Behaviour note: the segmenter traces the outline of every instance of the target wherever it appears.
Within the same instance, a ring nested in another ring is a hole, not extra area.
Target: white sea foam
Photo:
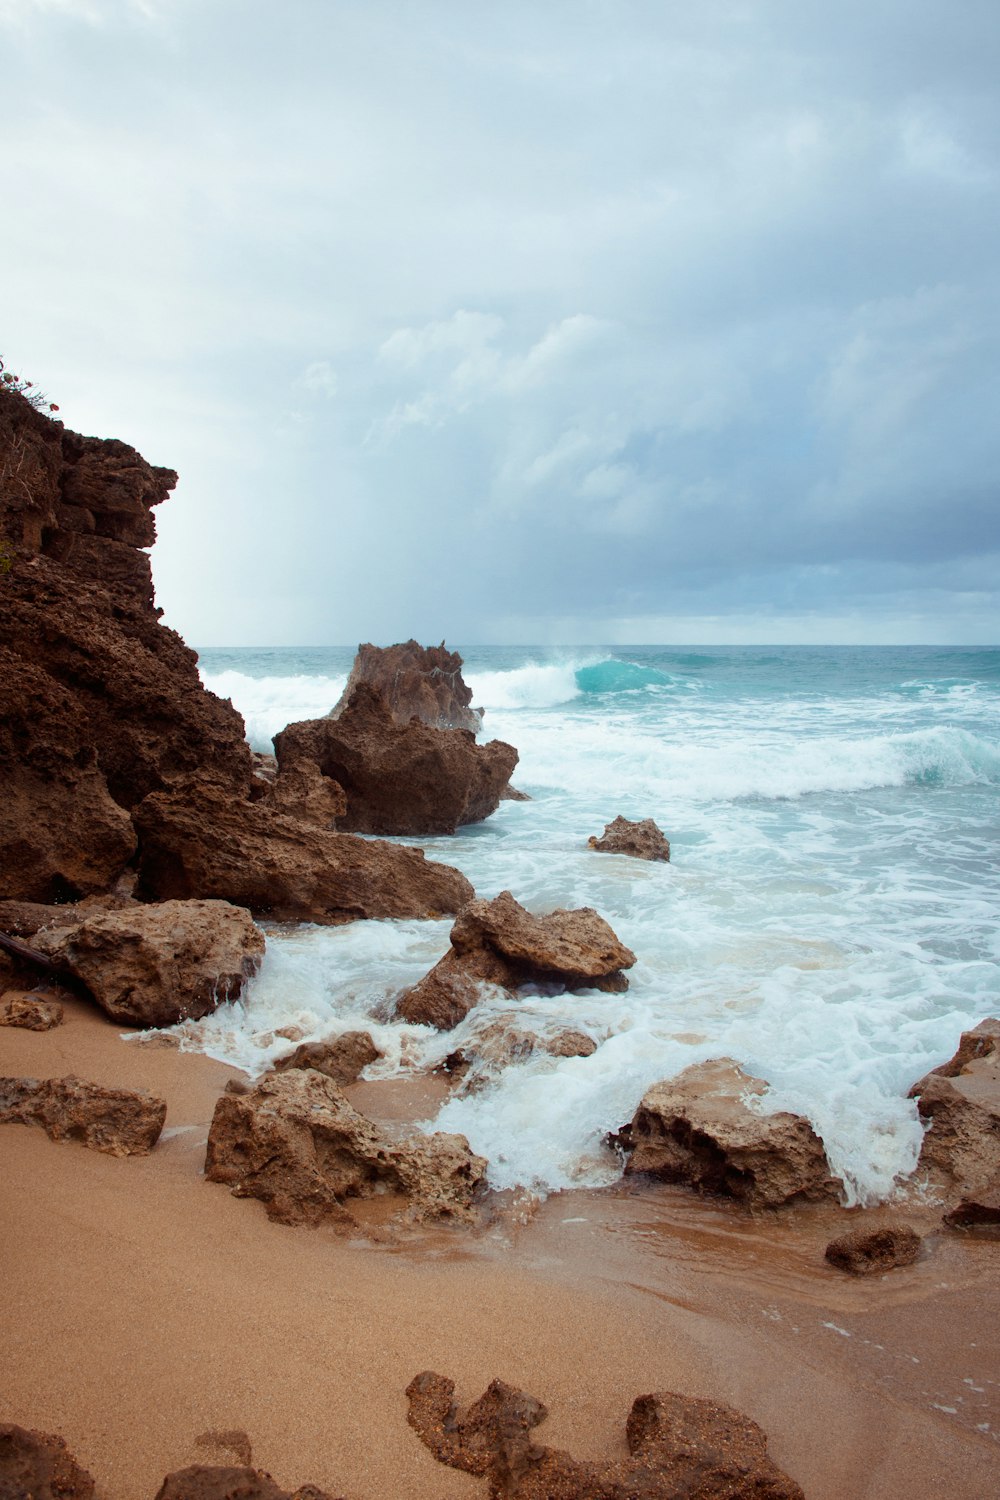
[[[346,684],[346,676],[335,677],[306,675],[254,677],[233,669],[214,673],[202,671],[202,679],[207,689],[223,698],[229,698],[244,718],[248,741],[255,750],[271,753],[273,736],[291,722],[325,716],[334,707]]]

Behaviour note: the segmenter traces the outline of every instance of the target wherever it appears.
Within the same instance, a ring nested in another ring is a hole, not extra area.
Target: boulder
[[[981,1189],[1000,1174],[1000,1020],[989,1018],[962,1035],[956,1055],[913,1085],[908,1096],[916,1098],[920,1117],[927,1125],[917,1166],[929,1171],[949,1197]]]
[[[891,1224],[872,1229],[860,1229],[833,1240],[826,1247],[825,1258],[840,1269],[855,1275],[879,1274],[895,1268],[912,1264],[918,1256],[922,1242],[919,1234],[906,1224]]]
[[[373,834],[422,836],[453,833],[459,826],[481,821],[495,811],[518,759],[516,749],[498,740],[478,746],[471,730],[432,728],[416,717],[398,724],[377,688],[359,681],[337,716],[287,725],[274,739],[279,772],[274,791],[280,792],[282,778],[310,765],[342,790],[347,805],[338,819],[339,830]]]
[[[374,688],[384,700],[395,723],[405,726],[414,718],[435,729],[461,728],[477,734],[481,724],[482,711],[471,708],[472,692],[463,680],[461,655],[446,650],[444,642],[438,647],[423,647],[413,639],[385,648],[379,648],[369,643],[360,645],[345,689],[330,715],[338,718],[348,704],[357,685],[364,682]]]
[[[0,1078],[0,1122],[39,1125],[54,1141],[75,1140],[88,1147],[118,1157],[149,1154],[158,1139],[166,1116],[166,1102],[146,1091],[109,1088],[71,1076],[40,1080],[29,1078]]]
[[[122,911],[98,911],[73,926],[44,930],[36,935],[35,944],[82,982],[99,1005],[116,1021],[143,1027],[168,1026],[184,1019],[197,1019],[215,1010],[222,1001],[237,998],[246,980],[257,970],[265,950],[265,939],[246,910],[219,900],[167,901],[157,905],[131,905]]]
[[[453,867],[426,860],[422,850],[335,833],[273,811],[265,802],[237,802],[206,781],[191,781],[168,793],[153,793],[133,814],[141,837],[140,890],[148,900],[219,898],[246,907],[256,915],[282,921],[336,924],[363,918],[435,917],[456,911],[475,895],[469,882]]]
[[[237,1197],[257,1197],[265,1203],[269,1217],[285,1224],[354,1223],[343,1200],[390,1191],[408,1199],[410,1217],[471,1220],[474,1195],[484,1186],[486,1161],[472,1153],[464,1136],[440,1134],[396,1140],[354,1110],[337,1086],[320,1072],[298,1069],[266,1076],[246,1094],[224,1094],[217,1102],[208,1141],[205,1177],[229,1186]]]
[[[91,1475],[77,1463],[62,1438],[13,1425],[0,1425],[0,1500],[93,1500],[95,1485]]]
[[[630,821],[619,815],[606,826],[601,837],[591,836],[588,841],[589,847],[601,852],[618,853],[649,861],[670,861],[670,844],[653,819]]]
[[[454,1382],[429,1370],[415,1377],[407,1389],[408,1421],[436,1458],[446,1465],[487,1479],[490,1500],[663,1500],[804,1500],[802,1489],[769,1460],[765,1435],[758,1425],[737,1410],[714,1402],[663,1392],[637,1397],[625,1425],[629,1456],[602,1461],[577,1461],[564,1451],[535,1444],[531,1432],[547,1418],[546,1407],[534,1397],[495,1379],[476,1403],[460,1411],[454,1401]]]
[[[477,1004],[483,984],[497,985],[513,994],[530,985],[549,993],[597,989],[620,994],[629,985],[623,970],[634,965],[637,956],[620,942],[610,927],[593,909],[558,910],[541,917],[527,912],[507,890],[491,901],[475,900],[461,910],[451,932],[451,949],[425,977],[399,997],[395,1014],[407,1022],[451,1029]]]
[[[685,1183],[700,1191],[728,1195],[751,1207],[776,1207],[794,1200],[815,1200],[837,1197],[844,1185],[830,1175],[823,1144],[806,1119],[788,1112],[760,1115],[747,1107],[746,1096],[763,1096],[768,1085],[744,1073],[733,1060],[725,1058],[689,1067],[676,1078],[653,1085],[644,1096],[632,1121],[615,1140],[628,1152],[625,1175],[648,1174],[669,1182]]]
[[[300,1044],[292,1053],[275,1060],[274,1071],[282,1072],[292,1069],[313,1069],[329,1078],[340,1087],[356,1082],[364,1068],[384,1056],[367,1031],[349,1031],[332,1040]]]
[[[63,1023],[64,1013],[62,1004],[34,992],[13,990],[0,994],[0,1026],[4,1026],[41,1031],[49,1030]]]
[[[327,1493],[310,1484],[302,1486],[292,1493],[281,1489],[268,1473],[247,1466],[233,1467],[217,1467],[194,1465],[167,1475],[154,1500],[335,1500]]]

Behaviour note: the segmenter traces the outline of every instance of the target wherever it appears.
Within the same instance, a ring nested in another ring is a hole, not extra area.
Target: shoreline
[[[354,1500],[391,1495],[426,1500],[483,1494],[483,1482],[437,1464],[406,1424],[404,1388],[418,1371],[431,1368],[455,1380],[464,1403],[497,1376],[543,1400],[551,1412],[537,1438],[585,1459],[624,1453],[624,1420],[636,1394],[662,1388],[728,1402],[761,1423],[774,1461],[801,1484],[809,1500],[983,1499],[993,1485],[1000,1428],[1000,1369],[990,1333],[1000,1312],[996,1241],[939,1231],[939,1210],[918,1205],[850,1213],[850,1225],[903,1217],[928,1236],[916,1265],[871,1278],[849,1278],[823,1262],[825,1242],[847,1225],[844,1209],[808,1208],[756,1215],[680,1188],[577,1190],[553,1195],[531,1212],[502,1214],[483,1230],[429,1229],[346,1239],[330,1229],[290,1228],[269,1222],[262,1207],[203,1179],[204,1143],[215,1100],[236,1069],[163,1043],[129,1040],[84,1002],[69,1001],[64,1026],[47,1033],[0,1029],[0,1073],[46,1077],[73,1072],[98,1082],[152,1089],[168,1100],[166,1130],[149,1158],[113,1159],[22,1126],[3,1127],[5,1206],[0,1236],[7,1285],[2,1314],[5,1375],[0,1419],[59,1434],[96,1480],[102,1500],[151,1500],[165,1473],[191,1462],[223,1462],[193,1442],[205,1430],[244,1429],[252,1440],[253,1462],[289,1489],[308,1481]],[[346,1091],[372,1115],[382,1090],[388,1118],[406,1110],[389,1085],[364,1082]]]

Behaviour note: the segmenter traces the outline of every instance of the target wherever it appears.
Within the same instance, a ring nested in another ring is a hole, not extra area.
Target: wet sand
[[[827,1239],[860,1221],[829,1209],[754,1216],[668,1188],[561,1193],[536,1208],[512,1204],[483,1232],[430,1230],[380,1243],[270,1224],[260,1203],[238,1200],[200,1175],[213,1104],[233,1070],[204,1058],[130,1040],[83,1004],[71,1003],[66,1025],[46,1034],[0,1029],[0,1074],[56,1077],[70,1071],[103,1083],[153,1088],[168,1100],[167,1130],[150,1158],[116,1160],[20,1126],[0,1126],[0,1419],[59,1433],[97,1481],[100,1500],[152,1500],[165,1473],[190,1462],[228,1461],[192,1443],[206,1429],[245,1429],[255,1461],[288,1489],[309,1481],[352,1500],[435,1500],[484,1494],[485,1483],[437,1464],[406,1425],[404,1386],[427,1367],[455,1378],[462,1400],[475,1398],[496,1375],[544,1399],[550,1413],[538,1439],[590,1458],[624,1454],[624,1420],[637,1393],[666,1388],[731,1402],[765,1427],[772,1457],[817,1500],[985,1500],[996,1494],[1000,1439],[1000,1242],[943,1232],[934,1208],[874,1212],[864,1222],[903,1217],[929,1236],[917,1265],[869,1279],[848,1278],[822,1261]],[[361,1084],[353,1094],[359,1107],[397,1119],[406,1114],[405,1090]]]

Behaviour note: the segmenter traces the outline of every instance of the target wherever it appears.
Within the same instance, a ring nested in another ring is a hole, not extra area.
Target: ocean
[[[520,648],[459,646],[476,705],[486,710],[482,737],[509,740],[521,753],[514,781],[532,800],[504,803],[489,820],[452,836],[419,841],[429,855],[459,867],[486,899],[507,888],[531,911],[592,905],[638,955],[627,993],[487,1000],[451,1033],[393,1023],[392,1000],[447,950],[450,919],[268,929],[267,959],[240,1001],[181,1029],[184,1043],[256,1074],[291,1044],[275,1032],[293,1026],[305,1040],[366,1028],[386,1054],[368,1076],[388,1077],[433,1066],[514,1005],[521,1025],[544,1036],[572,1025],[599,1043],[586,1059],[536,1055],[504,1069],[477,1091],[452,1096],[426,1128],[462,1131],[489,1162],[492,1185],[548,1190],[610,1183],[621,1170],[604,1137],[630,1119],[646,1087],[703,1060],[727,1055],[769,1084],[763,1110],[790,1109],[811,1119],[852,1204],[887,1200],[914,1172],[922,1134],[908,1089],[922,1074],[951,1055],[963,1030],[1000,1011],[1000,650],[981,648]],[[263,751],[286,722],[325,714],[340,696],[354,649],[201,649],[202,680],[244,714],[250,743]],[[672,843],[669,866],[594,853],[586,840],[617,815],[655,819]]]

